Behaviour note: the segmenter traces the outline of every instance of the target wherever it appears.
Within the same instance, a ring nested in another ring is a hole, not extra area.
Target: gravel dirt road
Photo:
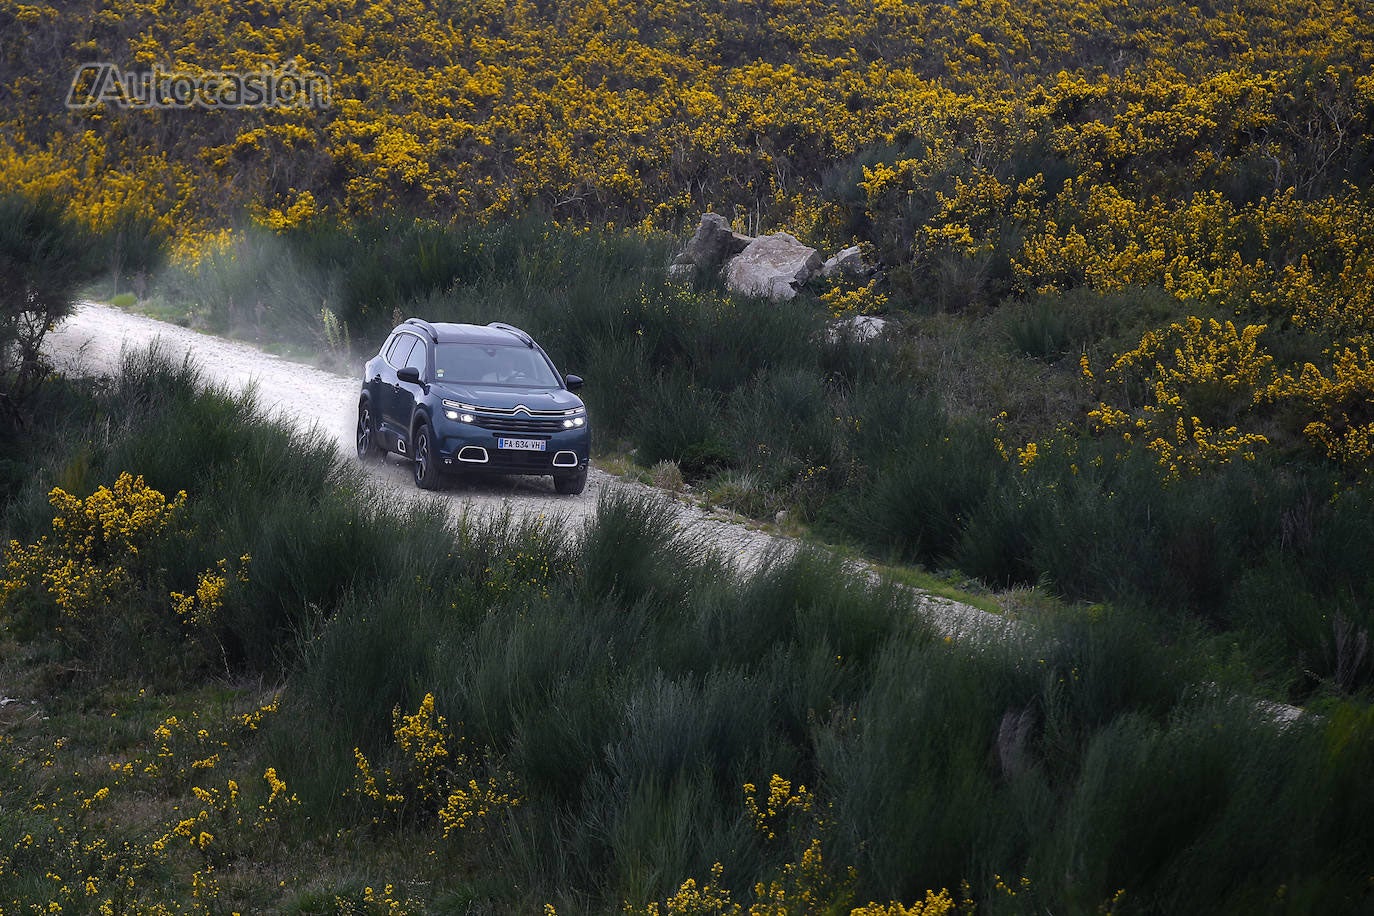
[[[249,344],[212,336],[90,301],[79,303],[70,317],[46,338],[45,350],[55,366],[64,371],[103,373],[116,371],[125,350],[142,350],[155,343],[176,361],[189,354],[207,382],[238,391],[254,385],[260,407],[302,429],[334,440],[344,455],[353,453],[357,400],[362,382],[264,352]],[[549,478],[501,478],[456,481],[438,494],[453,516],[503,514],[561,519],[567,530],[577,531],[593,514],[602,491],[621,490],[652,494],[660,491],[592,468],[583,495],[557,496]],[[793,550],[797,542],[754,529],[694,506],[663,497],[664,512],[671,512],[679,528],[746,567],[756,565],[772,553]],[[914,605],[949,634],[1004,627],[1004,619],[944,598],[913,592]],[[411,499],[430,498],[415,488],[409,462],[390,455],[385,462],[366,466],[377,483]]]

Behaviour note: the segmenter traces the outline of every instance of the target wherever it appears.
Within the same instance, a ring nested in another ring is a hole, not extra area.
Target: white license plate
[[[546,441],[538,439],[526,439],[498,438],[497,443],[497,449],[536,451],[546,451]]]

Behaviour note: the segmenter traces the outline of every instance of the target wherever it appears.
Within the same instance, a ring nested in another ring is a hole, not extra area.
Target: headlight
[[[467,423],[475,423],[475,415],[471,412],[477,409],[473,406],[450,400],[443,400],[444,416],[451,421]]]
[[[566,418],[563,421],[563,427],[566,429],[581,427],[585,424],[586,420],[585,416],[576,416],[578,417]]]

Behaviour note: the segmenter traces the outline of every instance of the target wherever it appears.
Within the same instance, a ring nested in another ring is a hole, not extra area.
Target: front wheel
[[[421,423],[417,430],[414,438],[413,469],[415,483],[422,489],[435,490],[440,487],[440,473],[437,466],[430,428],[427,423]]]
[[[378,441],[369,403],[364,402],[359,405],[356,435],[356,442],[357,454],[360,460],[367,461],[375,460],[381,456],[381,451]]]
[[[585,487],[588,472],[586,466],[571,474],[554,476],[554,485],[557,493],[563,495],[577,495],[582,493]]]

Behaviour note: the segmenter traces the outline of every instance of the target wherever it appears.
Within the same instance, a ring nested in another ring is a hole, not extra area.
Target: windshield
[[[441,343],[436,346],[435,378],[442,381],[463,384],[488,384],[527,387],[560,387],[560,381],[541,353],[537,350],[521,346],[496,346],[474,343]]]

